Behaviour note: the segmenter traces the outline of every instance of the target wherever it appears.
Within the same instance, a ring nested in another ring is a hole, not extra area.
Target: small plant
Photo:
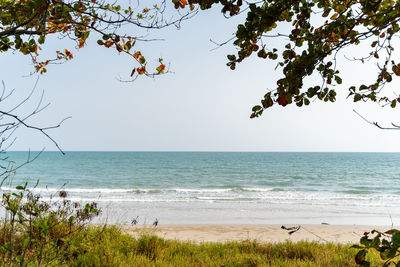
[[[96,203],[87,204],[82,206],[80,203],[67,200],[67,192],[63,190],[59,190],[57,201],[54,201],[52,196],[49,201],[43,201],[40,194],[35,194],[34,191],[28,188],[28,182],[23,185],[17,186],[15,190],[3,193],[1,204],[4,210],[4,217],[0,224],[0,266],[13,266],[17,265],[21,266],[32,265],[38,266],[47,265],[53,262],[62,263],[66,260],[74,255],[79,248],[79,245],[70,238],[75,234],[84,229],[87,224],[96,216],[101,212],[97,207]],[[39,182],[37,182],[34,188],[36,188]]]
[[[363,236],[360,240],[360,245],[353,245],[352,248],[360,249],[356,255],[355,258],[356,263],[361,266],[370,266],[370,262],[366,258],[369,251],[377,251],[383,261],[383,267],[394,265],[392,266],[400,266],[400,231],[396,229],[392,229],[385,232],[382,232],[377,230],[373,230],[370,232],[365,232]]]

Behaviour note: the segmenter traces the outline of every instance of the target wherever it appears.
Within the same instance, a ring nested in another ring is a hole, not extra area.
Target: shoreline
[[[352,226],[346,225],[301,225],[299,230],[290,235],[287,230],[281,229],[281,225],[191,225],[187,224],[185,225],[163,225],[155,227],[148,225],[129,226],[123,225],[121,227],[123,232],[135,236],[139,236],[144,233],[150,234],[154,234],[158,236],[169,240],[188,241],[196,243],[209,242],[216,242],[223,243],[231,241],[236,241],[255,240],[261,243],[277,243],[289,241],[293,242],[306,241],[329,242],[347,244],[354,244],[358,243],[364,232],[369,232],[375,229],[381,231],[385,231],[391,229],[391,227],[373,226],[364,226],[356,225]],[[296,225],[284,225],[288,227],[298,226]]]

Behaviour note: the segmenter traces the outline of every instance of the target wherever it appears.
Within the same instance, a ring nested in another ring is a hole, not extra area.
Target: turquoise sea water
[[[38,159],[18,170],[13,180],[14,185],[27,180],[33,185],[38,178],[40,180],[39,189],[43,196],[50,195],[64,185],[72,200],[87,202],[96,200],[102,207],[106,214],[104,218],[111,222],[124,222],[139,215],[143,222],[152,220],[156,217],[162,222],[170,224],[183,223],[222,223],[226,224],[243,223],[249,224],[290,223],[373,224],[388,224],[400,222],[400,153],[264,153],[186,152],[69,152],[64,156],[57,152],[44,152]],[[17,165],[28,157],[26,152],[12,152],[8,155]]]

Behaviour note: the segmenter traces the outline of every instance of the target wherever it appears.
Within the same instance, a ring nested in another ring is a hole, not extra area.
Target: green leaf
[[[46,36],[42,35],[38,38],[38,43],[41,44],[43,44],[45,41],[45,37]]]
[[[379,246],[381,242],[379,237],[377,235],[372,241],[370,245],[370,247],[375,247]]]
[[[387,253],[388,258],[392,259],[393,258],[395,257],[398,249],[397,247],[392,247],[389,251],[388,255]]]
[[[262,109],[262,107],[258,105],[257,105],[253,107],[252,110],[254,112],[256,112]]]
[[[396,233],[393,233],[392,237],[392,241],[394,245],[399,246],[400,246],[400,234],[398,232],[394,232]]]
[[[366,255],[368,252],[368,250],[364,249],[362,250],[361,250],[356,254],[355,259],[356,263],[358,264],[362,264],[363,261],[364,263]]]
[[[69,223],[72,224],[74,222],[75,218],[74,216],[70,216],[68,220]]]
[[[236,55],[227,55],[228,60],[233,61],[234,61],[236,57],[234,56]]]
[[[336,75],[335,76],[334,78],[335,80],[338,84],[342,84],[342,80],[341,77],[340,77]]]
[[[400,233],[399,230],[395,229],[391,229],[385,232],[385,234],[387,234],[391,235],[395,233]]]
[[[384,78],[388,81],[386,82],[391,82],[392,81],[392,77],[387,71],[384,75]]]
[[[28,247],[28,246],[30,242],[30,237],[28,237],[24,239],[23,244],[24,248]]]
[[[371,241],[367,236],[363,236],[360,240],[360,243],[365,246],[368,247],[370,247]]]
[[[385,247],[390,246],[390,244],[388,240],[384,239],[382,241],[382,246],[387,246]]]
[[[370,266],[370,262],[363,260],[365,261],[361,262],[360,266],[369,267]]]
[[[331,10],[329,7],[328,9],[327,9],[323,12],[322,17],[327,17],[329,14]]]
[[[395,75],[400,76],[400,66],[399,65],[396,65],[392,66],[392,71],[393,71]]]
[[[338,13],[334,13],[336,14],[332,15],[330,19],[333,20],[337,19],[337,18],[339,14]]]
[[[355,94],[354,97],[354,102],[357,102],[361,100],[362,99],[362,95],[358,94]]]

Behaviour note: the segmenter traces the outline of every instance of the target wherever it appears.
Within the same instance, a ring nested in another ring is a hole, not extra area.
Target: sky
[[[230,38],[237,25],[243,18],[226,19],[217,10],[205,11],[183,23],[181,29],[171,28],[165,30],[150,32],[148,36],[165,39],[165,41],[139,43],[148,60],[156,61],[161,56],[170,66],[171,73],[155,78],[141,78],[132,83],[120,83],[116,77],[128,77],[135,63],[125,56],[119,55],[113,50],[98,47],[93,39],[86,48],[76,51],[72,43],[62,40],[51,41],[43,55],[61,48],[69,48],[75,56],[74,60],[61,65],[50,66],[46,75],[26,75],[34,69],[28,57],[11,53],[3,53],[0,75],[7,89],[16,89],[10,103],[0,103],[3,107],[14,103],[28,94],[38,78],[37,90],[31,99],[20,112],[27,112],[34,107],[44,90],[44,103],[52,103],[49,107],[29,121],[34,125],[47,126],[57,124],[61,119],[71,116],[60,128],[48,131],[64,151],[259,151],[394,152],[400,152],[400,131],[381,130],[367,123],[354,113],[353,109],[372,121],[379,121],[385,126],[391,122],[400,124],[399,109],[383,108],[373,104],[354,104],[347,96],[347,86],[352,82],[361,82],[374,76],[375,69],[352,64],[339,56],[339,63],[343,68],[344,85],[338,89],[338,99],[336,103],[313,102],[309,107],[288,106],[284,108],[277,106],[267,110],[261,118],[250,119],[251,108],[258,103],[267,90],[273,88],[281,74],[279,69],[275,70],[275,63],[253,57],[241,63],[234,72],[226,66],[226,54],[236,51],[232,44],[216,49],[210,38],[221,43]],[[55,146],[41,134],[32,130],[20,129],[14,134],[17,138],[11,150],[39,150],[44,147],[48,150],[56,150]],[[399,81],[395,79],[392,86],[398,86]],[[279,45],[274,40],[267,45]],[[350,55],[357,52],[349,50]]]

